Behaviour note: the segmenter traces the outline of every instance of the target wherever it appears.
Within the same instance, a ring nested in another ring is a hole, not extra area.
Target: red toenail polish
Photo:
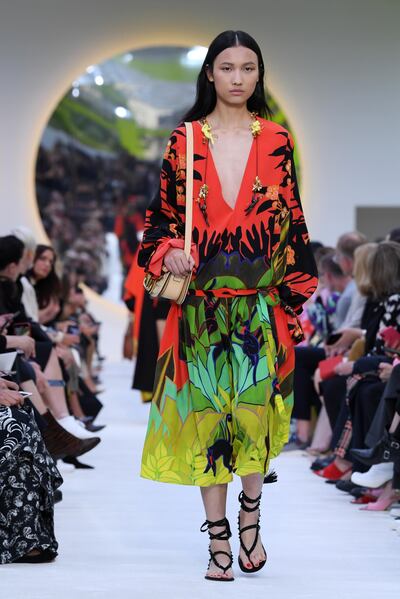
[[[247,563],[247,567],[250,568],[251,566],[251,564],[249,563]]]

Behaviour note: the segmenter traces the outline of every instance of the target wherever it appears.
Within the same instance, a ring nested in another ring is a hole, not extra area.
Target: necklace
[[[208,121],[206,116],[199,121],[201,125],[201,129],[203,136],[203,143],[207,145],[205,166],[204,183],[201,187],[196,202],[199,206],[207,226],[209,226],[207,211],[207,198],[209,190],[207,183],[207,172],[208,158],[210,143],[213,145],[217,137],[213,132],[211,124]],[[260,179],[258,175],[259,170],[258,149],[258,136],[260,135],[262,128],[261,122],[257,119],[257,113],[253,112],[250,115],[252,120],[249,126],[252,135],[256,142],[256,175],[252,187],[252,196],[251,201],[245,209],[245,214],[248,216],[258,202],[264,190]]]

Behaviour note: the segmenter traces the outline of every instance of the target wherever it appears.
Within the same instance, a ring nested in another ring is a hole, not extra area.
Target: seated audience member
[[[400,499],[400,359],[396,358],[394,363],[381,362],[378,368],[380,379],[386,384],[373,420],[365,437],[365,442],[368,448],[354,448],[350,452],[354,459],[370,467],[366,473],[362,474],[354,471],[351,480],[357,485],[374,487],[381,486],[388,482],[379,499],[379,509],[386,509],[396,500]],[[398,351],[400,348],[399,340],[396,344]],[[372,507],[377,507],[375,503]]]
[[[57,447],[60,434],[60,426],[72,436],[63,439],[73,451],[73,455],[80,455],[93,448],[99,443],[100,439],[80,425],[69,413],[65,395],[63,378],[59,361],[52,341],[44,331],[39,324],[29,319],[25,312],[21,299],[22,289],[18,282],[21,271],[21,260],[24,250],[22,242],[14,236],[0,237],[0,314],[10,314],[14,315],[12,326],[17,338],[19,327],[22,333],[28,333],[34,340],[34,350],[29,357],[29,363],[24,365],[25,371],[28,366],[35,373],[28,379],[33,381],[46,405],[34,394],[32,400],[48,425],[43,433],[50,444]]]
[[[371,425],[385,387],[382,371],[386,368],[383,363],[392,361],[391,353],[387,349],[391,350],[390,342],[386,341],[386,333],[388,329],[394,332],[394,336],[400,336],[400,244],[393,242],[381,242],[373,253],[370,266],[370,288],[377,302],[375,308],[368,321],[365,332],[366,356],[355,361],[350,359],[339,364],[336,368],[338,374],[349,379],[343,403],[347,408],[347,418],[342,427],[342,433],[335,449],[333,461],[317,473],[321,476],[334,480],[350,476],[351,471],[360,468],[350,453],[350,449],[364,444],[364,439]],[[390,478],[394,477],[392,468]],[[325,397],[324,385],[322,389]]]
[[[57,554],[58,545],[54,532],[54,493],[63,482],[54,462],[47,450],[36,422],[32,404],[19,393],[18,384],[0,377],[0,560],[0,564],[15,563],[39,563],[53,561]]]
[[[63,314],[63,309],[68,300],[70,293],[61,283],[55,270],[56,254],[50,246],[38,245],[34,257],[32,267],[29,271],[27,276],[35,291],[37,299],[40,320],[47,332],[56,344],[56,353],[66,374],[68,403],[73,415],[84,424],[86,428],[94,433],[105,427],[92,424],[91,414],[86,414],[81,404],[80,397],[82,393],[80,389],[80,377],[84,377],[83,371],[89,351],[95,342],[90,334],[97,335],[98,331],[98,322],[93,327],[91,322],[83,323],[84,313],[80,314],[78,321],[71,316],[64,321]],[[90,371],[92,364],[93,352],[90,352]],[[98,406],[100,402],[92,398],[92,402]],[[66,294],[66,298],[61,297],[61,291]],[[77,293],[80,299],[83,294]],[[86,398],[86,406],[89,399]]]
[[[22,287],[22,294],[21,299],[26,315],[35,322],[39,322],[39,313],[35,290],[25,274],[32,266],[34,256],[37,244],[33,234],[28,228],[20,226],[12,230],[11,234],[18,238],[24,244],[24,250],[21,262],[21,276],[19,277],[19,281]]]
[[[379,316],[379,303],[374,293],[371,281],[371,266],[373,258],[377,249],[378,245],[374,243],[368,243],[361,246],[355,251],[354,278],[357,286],[358,294],[363,298],[364,308],[359,328],[346,329],[339,332],[342,334],[354,331],[358,334],[353,336],[354,342],[361,341],[367,330],[369,331],[368,336],[368,346],[362,342],[361,346],[361,354],[369,350],[372,345],[376,335],[376,328]],[[338,420],[341,412],[345,412],[346,377],[339,374],[327,379],[319,384],[319,388],[322,393],[321,399],[326,410],[333,433],[332,440],[333,443],[337,442],[337,435],[340,435],[342,426]],[[314,379],[318,383],[320,379],[319,371],[317,369]],[[327,355],[329,352],[329,345],[326,350]]]
[[[332,285],[331,290],[341,291],[341,295],[337,303],[336,331],[340,331],[343,324],[348,323],[348,314],[351,310],[351,326],[359,326],[362,312],[359,306],[364,303],[360,298],[356,285],[352,277],[354,265],[354,256],[355,250],[366,242],[366,238],[357,232],[343,234],[339,239],[336,248],[336,265],[328,255],[321,259],[321,268],[328,269],[326,284]],[[305,449],[309,445],[311,438],[311,406],[315,405],[319,411],[320,401],[314,387],[313,377],[320,361],[326,358],[327,345],[323,348],[317,347],[295,347],[296,359],[294,375],[294,405],[292,417],[296,420],[296,433],[292,435],[284,449],[286,451],[294,449]]]

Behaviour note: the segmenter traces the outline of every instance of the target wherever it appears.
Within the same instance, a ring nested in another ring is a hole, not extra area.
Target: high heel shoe
[[[334,462],[333,462],[321,470],[314,471],[315,474],[319,476],[327,479],[331,481],[346,480],[350,479],[350,474],[352,470],[352,467],[350,467],[344,471],[342,471],[338,468]]]
[[[265,560],[261,560],[257,566],[254,566],[250,556],[257,544],[259,535],[260,527],[259,523],[260,521],[260,512],[258,516],[257,524],[248,525],[241,528],[240,519],[240,513],[239,511],[238,522],[240,545],[247,557],[248,561],[252,566],[251,568],[246,568],[239,555],[238,560],[239,566],[242,571],[246,573],[255,573],[265,566],[267,559],[267,554],[263,544],[262,547],[266,557]],[[261,493],[257,498],[253,499],[250,498],[242,491],[239,495],[238,499],[242,510],[248,513],[253,512],[260,509]],[[243,533],[253,529],[256,531],[255,538],[249,550],[243,542],[242,535]],[[252,507],[245,505],[249,503]]]
[[[364,507],[359,509],[369,511],[384,511],[394,504],[398,501],[400,497],[400,492],[393,490],[391,483],[388,483],[385,487],[383,492],[377,500],[373,503],[369,503]]]
[[[391,462],[400,458],[400,442],[391,435],[386,430],[382,438],[373,448],[367,449],[351,449],[350,452],[358,461],[371,466],[383,462]]]
[[[310,467],[311,470],[314,471],[320,470],[324,468],[333,462],[335,458],[335,455],[330,455],[323,458],[319,458],[313,461]]]
[[[218,521],[213,522],[208,520],[204,522],[200,529],[202,533],[208,531],[210,541],[215,540],[229,540],[232,535],[229,523],[226,517]],[[211,551],[211,544],[210,542],[209,549],[210,558],[208,564],[208,569],[212,561],[218,569],[222,570],[224,575],[232,566],[233,562],[233,558],[232,554],[222,550],[216,551]],[[228,577],[224,576],[218,577],[217,576],[205,575],[205,579],[215,581],[233,581],[234,577]],[[216,557],[218,555],[226,555],[229,559],[229,563],[225,566],[219,563]],[[224,529],[214,534],[209,530],[215,527],[224,527]]]

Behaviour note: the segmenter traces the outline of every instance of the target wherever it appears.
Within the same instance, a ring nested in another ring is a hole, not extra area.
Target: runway
[[[84,458],[97,469],[66,474],[63,487],[64,501],[56,506],[56,532],[60,547],[57,562],[45,565],[7,565],[0,568],[0,598],[27,599],[213,599],[229,593],[229,599],[321,599],[342,599],[388,597],[397,594],[400,587],[400,536],[391,530],[392,519],[388,513],[366,513],[350,503],[349,497],[312,474],[309,469],[310,460],[299,452],[282,454],[272,463],[279,476],[279,483],[265,486],[262,507],[262,534],[269,558],[267,566],[253,577],[243,575],[236,564],[234,583],[223,584],[205,581],[203,577],[208,558],[207,536],[198,530],[204,520],[198,488],[152,483],[138,477],[142,442],[145,432],[148,407],[141,404],[138,394],[129,390],[132,364],[125,362],[107,364],[104,373],[105,393],[101,396],[106,406],[97,421],[107,424],[101,445]],[[236,534],[238,480],[230,488],[228,516]],[[234,533],[233,548],[236,563],[238,540]]]

